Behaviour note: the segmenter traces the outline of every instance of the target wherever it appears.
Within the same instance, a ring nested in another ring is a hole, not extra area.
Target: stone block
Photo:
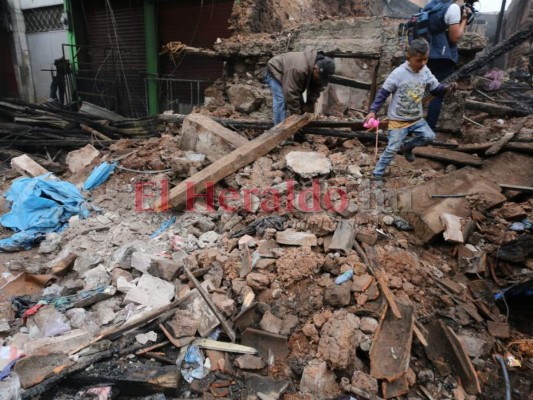
[[[136,287],[128,291],[124,300],[127,303],[132,302],[155,308],[161,307],[170,303],[174,297],[175,293],[175,287],[174,285],[159,278],[154,277],[148,274],[144,274],[140,279]]]

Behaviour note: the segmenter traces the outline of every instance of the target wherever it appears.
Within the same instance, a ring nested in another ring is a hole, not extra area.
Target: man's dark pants
[[[439,82],[452,74],[456,71],[456,64],[452,60],[446,59],[429,59],[427,66]],[[441,98],[435,98],[429,103],[427,116],[426,120],[431,129],[435,131],[437,123],[441,110],[443,99]]]

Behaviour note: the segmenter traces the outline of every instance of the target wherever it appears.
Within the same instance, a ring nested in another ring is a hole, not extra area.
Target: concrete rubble
[[[97,164],[120,159],[120,166],[101,187],[83,193],[90,212],[87,218],[72,217],[65,229],[47,235],[31,250],[0,254],[0,330],[2,370],[8,368],[0,389],[14,398],[126,398],[129,383],[139,392],[135,398],[199,398],[313,400],[355,398],[448,399],[503,399],[505,387],[497,357],[502,355],[516,398],[528,398],[533,392],[533,353],[531,324],[524,311],[532,302],[521,298],[533,281],[532,118],[516,115],[502,119],[505,131],[495,115],[480,116],[471,104],[477,82],[461,83],[460,99],[448,106],[434,145],[411,164],[397,155],[384,183],[370,181],[376,153],[384,149],[377,136],[346,137],[361,128],[334,128],[345,137],[303,130],[305,142],[282,141],[265,155],[250,158],[247,165],[214,180],[211,187],[184,208],[153,212],[157,201],[172,193],[172,188],[214,165],[225,171],[224,158],[260,139],[267,127],[237,125],[271,120],[270,92],[261,80],[261,68],[270,55],[311,45],[345,55],[337,66],[355,79],[380,82],[401,58],[396,42],[396,23],[358,9],[350,20],[335,17],[347,11],[339,6],[328,20],[295,27],[285,13],[273,13],[286,29],[278,34],[251,33],[254,24],[249,15],[231,16],[246,34],[217,42],[215,52],[231,71],[205,90],[206,103],[183,119],[169,111],[161,117],[160,136],[116,140],[106,149],[89,145],[59,158],[69,168],[57,178],[80,185]],[[320,102],[319,123],[361,122],[368,104],[368,93],[331,85]],[[27,156],[17,160],[1,182],[4,194],[19,174],[36,175],[43,167]],[[506,135],[506,129],[516,133],[495,155],[484,153]],[[471,56],[485,44],[478,39],[461,54]],[[455,153],[475,153],[476,167]],[[9,203],[1,198],[2,215],[9,211]],[[4,360],[17,350],[25,357]],[[240,13],[250,1],[235,6]],[[12,234],[1,227],[2,239]],[[511,101],[504,92],[492,94]]]

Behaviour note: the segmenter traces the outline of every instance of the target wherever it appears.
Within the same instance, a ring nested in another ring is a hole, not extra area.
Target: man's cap
[[[319,72],[319,78],[321,86],[326,86],[329,82],[330,78],[335,72],[335,65],[334,60],[326,56],[318,58],[316,62]]]

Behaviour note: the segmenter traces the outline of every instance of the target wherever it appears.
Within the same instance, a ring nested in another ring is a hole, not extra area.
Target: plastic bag
[[[83,186],[83,190],[91,190],[99,186],[106,181],[114,170],[118,163],[118,162],[111,164],[104,162],[95,168],[85,182]]]

